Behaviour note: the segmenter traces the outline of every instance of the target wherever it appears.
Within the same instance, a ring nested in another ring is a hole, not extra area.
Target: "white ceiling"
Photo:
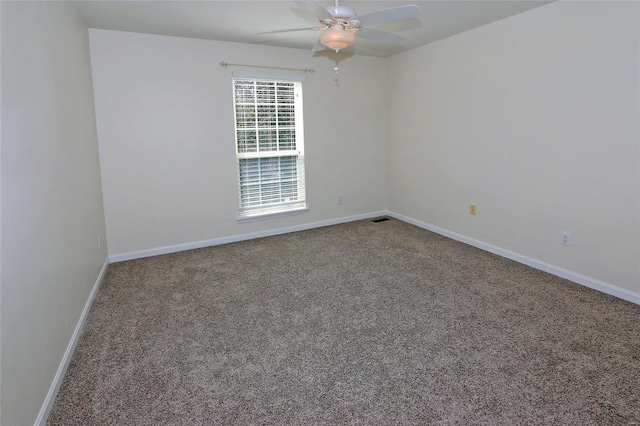
[[[276,34],[259,34],[264,32],[314,27],[319,21],[290,0],[262,0],[258,1],[230,0],[188,1],[184,0],[168,1],[75,0],[89,28],[96,28],[153,34],[258,44],[297,48],[311,50],[318,38],[318,33],[311,30]],[[385,57],[419,46],[544,5],[551,1],[507,0],[492,1],[476,0],[410,1],[344,0],[339,4],[353,8],[359,15],[385,8],[417,3],[423,12],[420,17],[371,26],[376,29],[393,32],[405,38],[401,45],[386,45],[359,38],[349,50],[354,54]],[[317,0],[323,7],[331,7],[333,0]]]

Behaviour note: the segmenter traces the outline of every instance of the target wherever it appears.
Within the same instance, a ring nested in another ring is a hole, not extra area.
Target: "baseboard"
[[[640,294],[609,284],[605,282],[528,257],[424,222],[390,211],[375,212],[287,227],[201,241],[120,254],[111,256],[105,261],[97,278],[72,336],[35,423],[36,426],[45,426],[46,422],[76,347],[86,319],[109,264],[128,260],[229,243],[300,231],[386,215],[447,237],[537,269],[636,304],[640,305]]]
[[[386,215],[387,211],[380,211],[378,212],[368,213],[298,225],[250,233],[212,239],[168,246],[161,247],[138,251],[112,255],[109,258],[110,263],[115,263],[130,260],[172,253],[189,250],[259,238],[306,230],[321,227],[328,226],[376,217]]]
[[[76,347],[81,333],[95,297],[109,265],[109,261],[107,258],[102,267],[96,280],[79,319],[77,323],[73,334],[62,359],[35,423],[36,426],[42,426],[46,425],[47,419],[55,401],[56,396],[59,390]]]
[[[590,288],[619,298],[636,304],[640,305],[640,293],[633,292],[596,279],[544,262],[477,240],[447,230],[403,215],[392,212],[386,212],[387,215],[402,221],[406,222],[447,237],[481,249],[517,262],[571,281]]]

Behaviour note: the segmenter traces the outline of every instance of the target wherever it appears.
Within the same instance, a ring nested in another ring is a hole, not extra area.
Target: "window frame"
[[[305,171],[302,81],[297,79],[242,75],[237,77],[235,73],[232,79],[234,123],[234,134],[236,157],[238,212],[237,221],[242,222],[302,213],[308,211],[306,196]],[[248,205],[247,198],[260,196],[264,190],[272,192],[272,197],[281,197],[295,193],[297,198],[291,201],[270,202]],[[251,102],[238,102],[239,96],[236,82],[250,82],[254,83],[253,98]],[[242,126],[243,122],[238,119],[239,107],[253,106],[256,113],[253,126]],[[293,103],[278,102],[278,84],[291,84],[293,88]],[[279,106],[289,107],[293,105],[293,127],[280,126]],[[274,122],[261,127],[260,108],[269,105],[275,106],[273,114]],[[276,158],[278,179],[267,182],[261,169],[263,162],[273,168],[273,162]],[[261,102],[258,98],[257,91],[260,84],[264,87],[274,83],[273,97]],[[294,148],[281,150],[281,132],[292,131]],[[242,143],[246,144],[247,138],[241,140],[239,135],[243,133],[246,135],[252,132],[255,137],[255,148],[248,146],[256,151],[241,150]],[[269,139],[269,143],[276,149],[265,149],[260,143],[260,133],[275,132],[275,140]],[[249,185],[243,183],[243,179],[253,180],[255,194],[248,194],[244,191]],[[285,165],[281,159],[294,157],[295,164]],[[293,180],[285,178],[282,174],[293,171],[296,175]],[[259,160],[251,164],[246,164],[252,160]],[[273,190],[274,183],[278,190]],[[290,189],[282,189],[288,185]],[[290,185],[293,181],[295,188]]]

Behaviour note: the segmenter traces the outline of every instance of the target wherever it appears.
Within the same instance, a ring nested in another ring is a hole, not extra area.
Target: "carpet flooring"
[[[625,425],[640,424],[640,307],[391,218],[377,223],[369,220],[114,264],[109,267],[48,420],[48,425],[363,424],[511,425],[516,424]]]

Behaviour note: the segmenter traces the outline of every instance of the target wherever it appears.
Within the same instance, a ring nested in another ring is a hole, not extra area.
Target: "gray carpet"
[[[110,265],[47,423],[51,425],[338,424],[573,424],[640,424],[640,307],[393,219],[377,223],[367,220],[296,233],[114,264]]]

